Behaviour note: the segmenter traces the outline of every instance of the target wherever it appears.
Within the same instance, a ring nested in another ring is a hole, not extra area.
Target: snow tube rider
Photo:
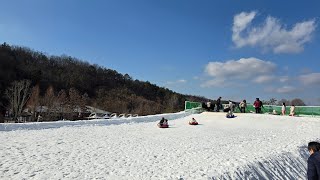
[[[226,118],[234,118],[235,117],[232,111],[231,110],[226,114]]]
[[[162,118],[158,124],[157,124],[159,128],[168,128],[169,127],[168,122],[168,120],[163,117]]]
[[[189,125],[198,125],[198,122],[193,118],[189,121]]]

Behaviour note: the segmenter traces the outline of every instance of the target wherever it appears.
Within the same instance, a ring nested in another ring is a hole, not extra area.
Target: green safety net
[[[185,110],[196,108],[198,108],[202,106],[202,104],[198,102],[185,101]]]
[[[320,116],[320,106],[295,106],[295,115],[303,115]],[[281,106],[269,105],[264,105],[261,110],[262,110],[262,113],[270,113],[270,114],[275,110],[277,114],[281,114],[281,110],[282,108]],[[185,110],[187,110],[198,109],[202,107],[202,103],[198,102],[185,101]],[[247,104],[246,111],[246,113],[255,112],[255,109],[252,104]],[[286,114],[288,115],[290,112],[290,106],[287,106],[286,109]],[[237,106],[235,109],[236,114],[238,112],[240,112],[240,110]]]
[[[202,105],[201,103],[197,102],[185,101],[185,111],[193,113],[199,113],[203,112]]]
[[[295,114],[298,115],[307,115],[316,116],[320,116],[320,106],[295,106]],[[274,109],[275,110],[277,114],[281,114],[282,106],[268,105],[264,105],[261,110],[262,110],[262,113],[272,113]],[[255,109],[252,104],[248,104],[246,110],[246,112],[255,112]],[[287,106],[286,109],[286,114],[289,115],[290,113],[290,107],[292,106]],[[236,107],[236,112],[240,112],[241,111],[237,108]]]

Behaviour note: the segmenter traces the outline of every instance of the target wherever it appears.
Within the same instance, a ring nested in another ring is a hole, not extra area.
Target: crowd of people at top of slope
[[[246,112],[247,104],[246,100],[241,101],[240,103],[229,100],[229,103],[222,107],[221,98],[220,96],[216,101],[216,103],[215,104],[210,102],[204,103],[203,101],[202,106],[202,108],[206,109],[208,111],[213,111],[218,112],[221,110],[223,110],[223,112],[234,112],[234,111],[236,107],[241,111],[239,112],[244,113]],[[255,109],[255,113],[262,113],[261,109],[263,108],[263,104],[261,100],[258,98],[257,97],[253,104],[253,106]],[[290,106],[290,111],[289,115],[292,116],[296,115],[295,114],[295,105],[292,104],[291,108]],[[286,114],[286,104],[284,103],[283,102],[281,110],[281,114],[284,115]],[[273,110],[272,114],[277,115],[279,115],[280,114],[275,111],[277,110]]]
[[[310,158],[309,156],[307,163],[307,174],[308,180],[320,180],[320,143],[315,141],[308,143],[308,150],[310,154]]]

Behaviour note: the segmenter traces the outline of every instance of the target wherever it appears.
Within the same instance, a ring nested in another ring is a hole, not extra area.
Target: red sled
[[[164,125],[157,124],[159,128],[169,128],[169,125],[167,124],[162,124]]]
[[[189,125],[198,125],[198,122],[189,122]]]

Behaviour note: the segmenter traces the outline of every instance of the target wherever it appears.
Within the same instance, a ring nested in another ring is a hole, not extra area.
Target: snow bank
[[[8,123],[0,124],[0,131],[24,130],[34,130],[45,129],[58,128],[68,126],[75,126],[96,125],[107,125],[129,123],[130,123],[153,122],[158,121],[163,117],[168,118],[166,119],[172,120],[187,116],[191,114],[191,112],[187,112],[181,111],[183,112],[173,113],[163,114],[144,116],[137,117],[123,118],[101,119],[86,120],[72,121],[66,121],[44,122],[22,123]]]
[[[146,120],[142,123],[126,123],[117,125],[99,126],[62,126],[61,128],[33,130],[1,131],[0,136],[1,142],[0,147],[0,179],[305,179],[308,153],[305,148],[309,141],[319,139],[320,135],[320,120],[315,118],[279,116],[252,114],[236,114],[237,118],[227,119],[224,113],[203,113],[184,117],[174,120],[169,120],[170,128],[166,129],[157,128],[157,122]],[[192,117],[196,118],[201,125],[191,126],[187,123]]]

